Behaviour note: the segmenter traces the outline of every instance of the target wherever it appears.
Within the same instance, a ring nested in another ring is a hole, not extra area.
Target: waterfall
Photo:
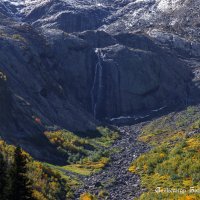
[[[102,71],[103,67],[102,69],[101,59],[105,57],[104,56],[101,51],[100,49],[96,49],[95,52],[97,55],[98,60],[95,67],[94,79],[92,88],[91,92],[92,106],[93,114],[96,119],[97,115],[97,111],[98,105],[100,103],[102,90],[102,79],[103,73]]]

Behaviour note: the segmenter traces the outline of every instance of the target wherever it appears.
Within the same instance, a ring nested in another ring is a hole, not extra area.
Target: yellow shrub
[[[136,171],[136,166],[135,165],[131,165],[133,166],[129,167],[129,171],[133,173],[137,172]]]
[[[160,155],[160,158],[164,158],[165,156],[165,154],[164,153],[160,153],[159,157]]]
[[[191,148],[195,148],[195,149],[200,147],[200,141],[196,138],[192,138],[188,140],[187,143],[188,147]]]
[[[80,196],[80,200],[94,200],[94,196],[89,193],[85,193]]]
[[[195,196],[191,195],[186,195],[188,196],[178,198],[178,200],[197,200],[197,198]]]
[[[192,186],[192,180],[190,179],[186,179],[188,180],[183,180],[183,185],[188,187]]]
[[[48,199],[44,197],[42,193],[41,193],[36,190],[34,190],[33,193],[33,197],[37,200],[48,200]]]
[[[143,167],[143,171],[146,172],[148,169],[148,165],[146,163]]]

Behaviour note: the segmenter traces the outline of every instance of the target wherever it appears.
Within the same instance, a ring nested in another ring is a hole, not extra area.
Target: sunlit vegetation
[[[97,198],[93,195],[89,193],[85,193],[80,196],[80,200],[97,200]]]
[[[70,176],[66,174],[66,172],[63,167],[58,166],[47,163],[43,163],[43,165],[47,167],[52,169],[54,173],[56,173],[60,175],[62,179],[64,179],[67,183],[68,186],[73,189],[79,187],[81,184],[82,186],[82,183],[77,176],[72,176],[72,175]]]
[[[150,123],[143,128],[143,132],[139,138],[140,141],[147,142],[152,145],[152,150],[149,152],[142,155],[132,163],[132,164],[128,170],[141,176],[141,183],[143,187],[147,189],[147,191],[141,195],[139,199],[144,200],[153,199],[185,199],[183,200],[190,199],[196,200],[200,198],[200,140],[199,120],[200,118],[198,110],[194,107],[190,107],[186,110],[178,113],[173,113],[158,119]],[[170,189],[179,189],[176,192],[162,191],[167,188]],[[156,193],[155,190],[158,186],[162,192]],[[191,187],[199,191],[199,192],[192,191]]]
[[[71,132],[64,130],[57,131],[53,132],[46,132],[44,133],[49,140],[66,158],[66,160],[69,164],[65,166],[58,166],[52,165],[48,163],[42,163],[34,160],[29,154],[22,150],[22,154],[26,156],[26,165],[27,170],[24,174],[26,178],[30,181],[31,185],[31,198],[38,200],[73,199],[74,197],[73,191],[76,187],[80,187],[82,183],[78,176],[75,174],[88,175],[97,172],[105,167],[109,161],[109,156],[111,152],[106,149],[119,137],[118,133],[110,130],[109,128],[99,127],[97,131],[100,133],[100,136],[95,138],[95,137],[90,138],[88,137],[83,138]],[[0,155],[2,155],[3,161],[9,166],[8,168],[10,169],[14,162],[14,158],[16,146],[8,145],[2,140],[0,140]],[[82,199],[96,199],[94,196],[88,193],[86,193],[81,196]],[[2,174],[4,171],[2,167]],[[102,191],[101,196],[104,194]],[[2,166],[4,165],[0,163]]]
[[[25,38],[18,34],[14,34],[10,36],[12,37],[11,38],[17,41],[26,42],[26,39]]]
[[[190,106],[185,110],[181,112],[177,113],[174,112],[162,117],[152,121],[143,128],[143,132],[139,138],[139,140],[143,142],[147,142],[153,145],[159,144],[161,142],[167,141],[171,139],[174,140],[172,137],[177,137],[177,139],[182,138],[180,134],[195,130],[199,128],[200,126],[200,113],[197,107],[193,106],[193,107]]]
[[[98,138],[93,139],[95,138],[92,139],[92,140],[94,144],[99,145],[104,147],[108,147],[112,145],[115,140],[119,138],[119,134],[115,131],[113,131],[106,127],[98,127],[97,129],[100,133],[102,136]]]
[[[98,194],[98,198],[103,199],[107,199],[109,196],[109,192],[106,190],[100,190]]]
[[[95,161],[91,161],[88,159],[87,161],[87,158],[82,161],[81,164],[74,164],[68,165],[63,167],[63,169],[65,169],[72,172],[83,175],[87,176],[92,174],[93,173],[97,172],[103,168],[105,167],[109,160],[109,158],[103,157],[101,157],[98,161],[94,162]]]
[[[19,34],[15,34],[14,32],[14,34],[6,32],[7,31],[1,30],[0,31],[0,37],[13,40],[18,41],[25,43],[26,41],[26,40],[23,36]]]
[[[108,199],[109,195],[108,191],[104,190],[100,190],[98,193],[98,195],[93,195],[90,193],[86,192],[82,194],[81,193],[80,200],[97,200],[104,199]]]
[[[96,129],[101,135],[100,137],[92,138],[87,137],[83,138],[71,132],[64,130],[57,131],[51,132],[45,132],[46,136],[52,144],[56,146],[59,151],[64,154],[69,164],[63,167],[63,169],[76,173],[83,175],[89,175],[92,173],[96,172],[105,167],[109,160],[110,153],[107,149],[119,136],[117,132],[111,131],[109,128],[100,127]]]
[[[30,156],[30,155],[23,151],[21,155],[25,156],[26,161],[26,165],[27,171],[23,173],[25,173],[25,175],[30,182],[31,184],[32,198],[38,200],[43,200],[68,199],[73,199],[73,193],[65,178],[61,177],[60,173],[57,172],[51,168],[39,162],[33,160]],[[2,155],[7,167],[6,166],[7,170],[11,170],[14,164],[16,147],[15,147],[11,145],[7,145],[4,141],[0,140],[0,154]],[[13,175],[12,177],[7,179],[11,182],[12,182]],[[11,186],[9,190],[8,188],[7,194],[11,189],[12,191],[12,187]]]

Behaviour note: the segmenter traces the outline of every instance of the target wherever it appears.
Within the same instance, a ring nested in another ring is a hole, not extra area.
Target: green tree
[[[14,157],[14,162],[12,172],[12,183],[11,190],[12,190],[10,199],[15,200],[31,200],[35,199],[32,197],[32,188],[31,181],[28,179],[27,174],[28,169],[27,168],[27,157],[24,153],[23,155],[22,149],[18,146],[15,150]]]
[[[5,190],[7,183],[7,174],[6,163],[4,159],[2,154],[0,152],[0,199],[3,200],[5,199]]]

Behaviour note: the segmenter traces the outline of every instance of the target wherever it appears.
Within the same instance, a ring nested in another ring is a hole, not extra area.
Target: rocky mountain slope
[[[89,0],[85,1],[75,0],[66,1],[62,0],[36,0],[32,1],[26,0],[0,0],[0,69],[6,78],[6,85],[1,82],[1,99],[8,99],[6,103],[2,100],[0,108],[3,109],[1,120],[1,132],[6,140],[13,143],[19,143],[29,152],[36,157],[41,159],[50,157],[50,151],[54,152],[54,148],[43,135],[44,130],[66,129],[77,132],[86,132],[94,129],[102,121],[110,122],[111,118],[131,117],[139,113],[176,105],[186,105],[197,102],[199,97],[199,57],[200,52],[198,16],[199,3],[191,0],[126,0],[122,1],[114,0]],[[47,149],[42,148],[45,142]],[[4,123],[5,117],[8,124]]]

